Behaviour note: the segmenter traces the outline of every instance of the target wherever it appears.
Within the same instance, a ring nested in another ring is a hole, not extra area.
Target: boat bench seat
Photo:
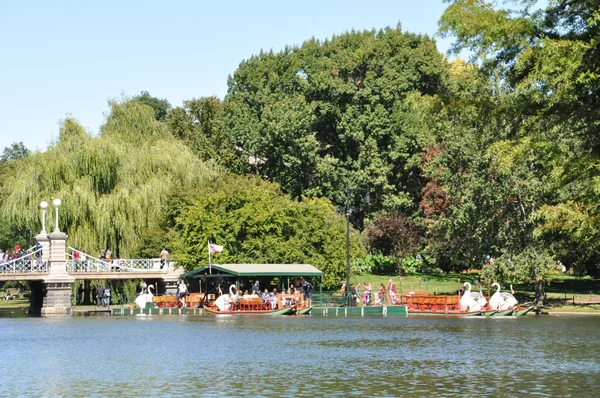
[[[240,301],[240,305],[241,309],[246,310],[258,310],[262,309],[263,305],[263,301],[262,298],[258,297],[255,297],[251,298],[241,298]]]

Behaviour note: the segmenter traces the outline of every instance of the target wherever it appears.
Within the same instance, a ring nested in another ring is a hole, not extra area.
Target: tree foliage
[[[414,92],[429,97],[444,90],[444,80],[448,65],[429,37],[404,32],[399,27],[361,32],[348,32],[324,41],[311,39],[299,47],[287,48],[279,53],[263,52],[244,61],[229,80],[229,88],[225,101],[227,125],[240,148],[255,160],[246,170],[281,184],[283,190],[298,198],[304,195],[327,197],[341,207],[345,202],[347,185],[369,188],[374,199],[370,210],[384,209],[402,211],[414,210],[415,200],[420,195],[421,181],[417,172],[422,144],[407,121],[412,116],[406,113],[405,99]]]
[[[223,246],[225,251],[214,256],[213,263],[310,263],[324,272],[323,283],[326,287],[338,286],[345,277],[345,225],[344,218],[336,212],[327,199],[307,199],[302,202],[293,201],[280,192],[277,186],[259,179],[229,176],[209,181],[205,190],[182,193],[173,197],[171,201],[168,226],[177,232],[171,244],[177,254],[176,258],[188,269],[208,264],[207,244],[209,240]],[[353,230],[351,248],[353,255],[361,255],[364,250],[359,236]]]
[[[22,159],[27,157],[31,154],[30,150],[26,148],[23,142],[14,142],[9,146],[4,148],[2,155],[0,157],[0,163],[4,163],[11,160]]]
[[[233,171],[242,170],[245,164],[243,155],[236,149],[234,140],[225,132],[224,125],[223,105],[222,101],[215,97],[204,97],[185,101],[183,107],[178,107],[169,111],[167,118],[167,126],[170,132],[184,143],[202,160],[215,162]]]
[[[216,173],[213,169],[201,162],[181,143],[165,132],[164,128],[154,117],[152,109],[133,101],[111,102],[111,112],[98,138],[94,138],[73,119],[66,119],[62,124],[58,141],[49,148],[47,152],[31,155],[6,172],[3,177],[1,211],[3,216],[14,228],[35,231],[40,230],[40,213],[39,204],[43,199],[49,202],[54,198],[60,198],[62,202],[59,214],[60,228],[69,235],[69,242],[72,246],[85,249],[90,253],[98,252],[104,248],[111,248],[117,256],[130,256],[139,250],[140,237],[143,231],[156,225],[162,214],[167,195],[183,186],[198,186],[203,179]],[[48,216],[51,226],[54,220],[54,211],[49,211]]]
[[[171,104],[165,99],[159,99],[150,95],[148,91],[142,91],[139,95],[132,98],[133,100],[145,105],[149,106],[153,109],[155,118],[158,121],[164,121],[166,118],[168,112],[171,108]]]
[[[546,246],[575,268],[595,273],[600,252],[594,238],[597,234],[598,150],[600,75],[598,2],[589,0],[551,1],[542,9],[533,1],[506,1],[504,8],[492,2],[465,0],[457,0],[450,3],[440,22],[440,32],[457,37],[455,50],[469,49],[488,75],[497,76],[504,89],[504,97],[510,99],[511,115],[516,115],[517,123],[512,123],[511,134],[498,137],[489,150],[491,173],[506,184],[506,191],[520,217],[516,226],[526,226],[521,241],[515,239],[513,247]]]

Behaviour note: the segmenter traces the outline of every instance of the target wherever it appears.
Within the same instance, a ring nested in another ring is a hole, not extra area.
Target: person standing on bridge
[[[84,249],[82,249],[80,253],[80,261],[83,268],[85,269],[87,265],[87,257],[86,253]]]
[[[168,263],[169,253],[166,248],[163,248],[160,254],[160,269],[163,269],[166,263],[167,265]]]

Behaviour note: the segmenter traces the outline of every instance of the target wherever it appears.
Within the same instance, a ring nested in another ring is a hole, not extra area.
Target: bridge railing
[[[116,259],[108,261],[91,256],[87,254],[83,258],[80,250],[78,259],[74,259],[73,252],[79,250],[69,247],[71,253],[67,253],[66,267],[68,272],[129,272],[133,271],[138,272],[142,271],[154,272],[162,270],[167,271],[172,263],[166,264],[161,269],[161,259]]]
[[[41,253],[42,249],[34,247],[29,249],[21,256],[6,262],[0,259],[0,273],[21,273],[48,272],[48,268],[46,263],[42,262]]]

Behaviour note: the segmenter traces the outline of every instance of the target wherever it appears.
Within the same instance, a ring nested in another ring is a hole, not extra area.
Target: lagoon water
[[[520,318],[439,318],[326,317],[314,316],[223,318],[204,316],[81,316],[44,318],[32,317],[9,317],[4,311],[0,316],[0,396],[70,397],[75,396],[200,396],[217,397],[250,396],[308,397],[319,396],[527,396],[531,395],[565,397],[597,396],[600,383],[600,316],[528,316]]]

